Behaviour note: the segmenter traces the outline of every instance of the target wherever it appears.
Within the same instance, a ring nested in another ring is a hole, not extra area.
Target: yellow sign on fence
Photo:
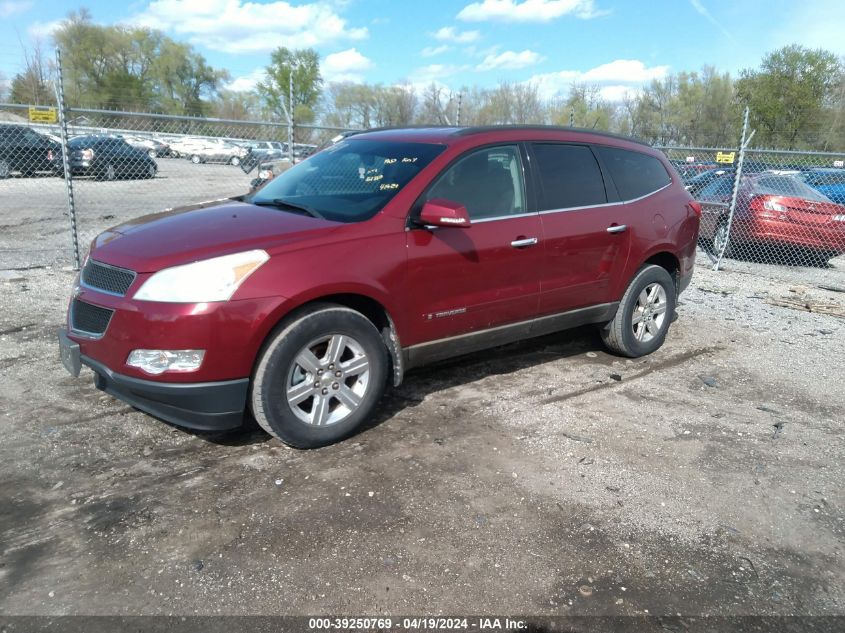
[[[53,107],[29,107],[28,112],[30,122],[39,123],[55,124],[57,121],[57,109]]]
[[[723,152],[719,151],[716,155],[716,162],[724,164],[733,164],[735,160],[736,151],[728,152]]]

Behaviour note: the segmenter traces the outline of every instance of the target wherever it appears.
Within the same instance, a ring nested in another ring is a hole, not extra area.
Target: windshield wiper
[[[251,203],[260,206],[268,206],[283,209],[289,209],[297,211],[301,211],[315,218],[322,219],[326,219],[321,213],[310,207],[299,203],[294,203],[280,198],[276,198],[271,200],[254,201]]]

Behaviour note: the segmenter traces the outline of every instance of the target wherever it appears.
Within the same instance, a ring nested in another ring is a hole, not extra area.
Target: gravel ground
[[[607,355],[591,329],[543,337],[410,373],[405,384],[385,397],[382,416],[369,429],[338,445],[314,451],[290,450],[254,428],[227,435],[197,435],[165,425],[93,389],[88,370],[77,380],[67,375],[57,359],[55,331],[61,325],[73,274],[58,267],[23,271],[20,281],[0,282],[0,434],[0,614],[97,614],[514,613],[544,615],[845,615],[845,478],[842,471],[845,398],[841,385],[845,319],[767,304],[782,297],[843,304],[844,294],[818,289],[810,272],[790,269],[777,279],[749,273],[731,261],[717,274],[701,263],[664,348],[635,362]]]

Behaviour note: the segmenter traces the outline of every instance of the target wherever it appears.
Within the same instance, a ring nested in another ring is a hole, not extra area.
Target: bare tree
[[[55,105],[55,93],[52,78],[54,65],[45,58],[40,40],[35,40],[31,49],[27,49],[21,41],[21,46],[25,63],[24,70],[16,75],[12,80],[10,90],[10,99],[16,103],[36,105]]]

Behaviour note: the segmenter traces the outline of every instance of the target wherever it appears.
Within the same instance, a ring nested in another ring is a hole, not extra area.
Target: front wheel
[[[299,448],[315,448],[336,442],[350,435],[371,417],[384,391],[388,370],[387,351],[380,334],[372,322],[358,312],[339,305],[324,304],[315,307],[274,334],[263,352],[253,377],[251,395],[251,409],[256,420],[264,430],[289,445]]]
[[[5,179],[10,177],[11,173],[11,168],[9,162],[5,160],[0,160],[0,179]]]
[[[601,334],[605,344],[611,351],[624,356],[635,358],[649,354],[660,348],[664,342],[675,312],[676,300],[676,288],[672,276],[662,267],[655,265],[646,265],[637,272],[623,296],[614,319],[601,329]]]
[[[239,166],[241,162],[240,158],[238,156],[234,156],[230,158],[229,164],[233,166]]]
[[[199,164],[201,163],[201,159],[200,156],[196,155],[192,155],[190,159],[190,161],[194,164]]]

